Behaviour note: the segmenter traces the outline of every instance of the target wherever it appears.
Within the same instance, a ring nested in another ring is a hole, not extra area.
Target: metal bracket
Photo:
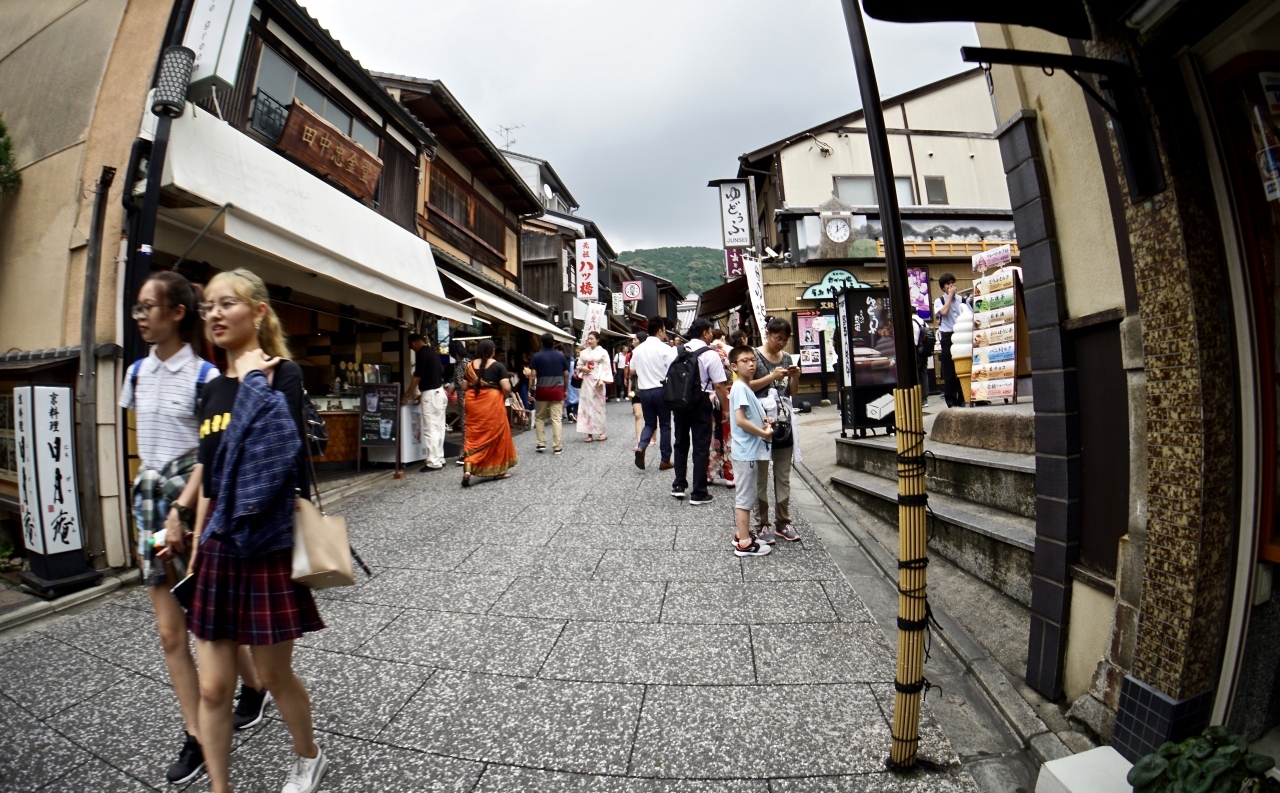
[[[991,64],[1038,67],[1050,75],[1059,69],[1071,77],[1114,121],[1113,128],[1120,146],[1132,202],[1137,202],[1167,189],[1153,131],[1136,74],[1130,65],[1121,61],[1033,51],[979,47],[961,47],[963,61],[978,64],[989,73]],[[1100,76],[1100,94],[1080,73],[1094,74]]]

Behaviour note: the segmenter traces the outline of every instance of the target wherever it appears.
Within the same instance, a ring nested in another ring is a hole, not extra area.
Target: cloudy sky
[[[716,193],[705,186],[709,179],[735,176],[739,155],[861,106],[840,4],[837,0],[434,0],[301,0],[311,13],[369,69],[443,80],[484,129],[515,124],[513,150],[549,160],[581,205],[580,214],[596,221],[616,251],[673,245],[720,246]],[[972,24],[894,25],[870,21],[869,34],[882,94],[889,96],[963,70],[958,47],[977,42]]]

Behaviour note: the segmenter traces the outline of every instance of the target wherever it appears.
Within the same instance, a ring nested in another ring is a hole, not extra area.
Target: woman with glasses
[[[200,730],[213,792],[230,791],[229,770],[237,646],[249,646],[263,683],[271,693],[291,735],[294,754],[282,793],[311,793],[318,788],[328,761],[314,740],[309,694],[291,667],[294,641],[305,633],[324,628],[310,590],[292,582],[292,523],[297,492],[309,493],[301,369],[290,360],[283,333],[262,280],[245,268],[217,274],[209,283],[201,309],[210,339],[227,353],[226,375],[207,385],[200,410],[199,468],[204,472],[196,522],[200,527],[192,563],[196,579],[187,625],[195,637],[200,670]]]
[[[137,447],[141,463],[132,494],[140,567],[157,620],[157,627],[170,678],[185,725],[184,741],[177,760],[168,767],[165,778],[172,784],[183,784],[197,778],[205,766],[198,725],[199,687],[196,668],[190,652],[184,611],[169,590],[185,575],[188,561],[188,541],[202,478],[197,464],[198,401],[204,389],[220,376],[216,368],[197,354],[192,343],[203,344],[203,328],[196,309],[199,289],[177,273],[162,271],[153,273],[142,286],[132,313],[142,337],[151,347],[148,356],[135,362],[127,371],[119,406],[135,411]],[[243,686],[235,717],[236,728],[241,729],[261,723],[266,696],[247,650],[240,649],[238,663]]]
[[[792,399],[798,392],[800,369],[786,348],[791,339],[792,327],[787,320],[775,317],[769,320],[765,329],[765,343],[757,348],[755,376],[748,384],[763,403],[769,418],[774,419],[775,425],[790,424],[793,415]],[[790,481],[795,441],[781,447],[778,442],[771,444],[771,460],[756,462],[757,493],[756,520],[758,541],[772,545],[778,537],[790,542],[800,541],[800,537],[791,523],[789,511]],[[769,522],[768,488],[771,473],[775,492],[774,523]]]

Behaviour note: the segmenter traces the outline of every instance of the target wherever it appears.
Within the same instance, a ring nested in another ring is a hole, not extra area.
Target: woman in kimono
[[[579,417],[577,425],[577,432],[586,434],[585,442],[589,443],[596,439],[603,441],[607,440],[606,413],[606,389],[613,381],[613,376],[609,353],[599,346],[599,334],[593,331],[587,334],[587,346],[579,355],[577,373],[581,379]]]

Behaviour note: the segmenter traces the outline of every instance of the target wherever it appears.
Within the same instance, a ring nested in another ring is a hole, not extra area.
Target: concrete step
[[[322,500],[326,508],[369,488],[377,486],[393,480],[395,471],[389,470],[371,470],[357,474],[353,472],[348,476],[319,481],[318,486]]]
[[[1033,519],[995,509],[936,492],[929,492],[929,505],[936,520],[930,520],[932,536],[930,548],[972,575],[993,586],[1023,604],[1030,606],[1034,553],[1035,523]],[[861,471],[849,470],[832,476],[830,482],[840,492],[894,526],[898,523],[897,482]]]
[[[1036,503],[1036,472],[1034,455],[989,450],[925,440],[925,451],[930,454],[927,463],[926,479],[928,492],[943,494],[1024,517],[1034,518]],[[895,436],[877,436],[866,438],[836,438],[837,461],[842,467],[897,481],[896,440]]]

